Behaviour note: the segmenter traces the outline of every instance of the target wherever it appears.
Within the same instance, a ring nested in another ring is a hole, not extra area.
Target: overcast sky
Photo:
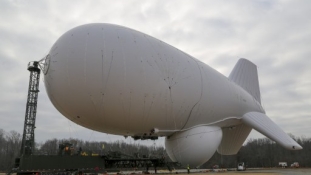
[[[261,88],[262,102],[268,116],[280,126],[285,132],[300,136],[311,137],[311,1],[286,1],[267,0],[239,1],[179,1],[156,0],[140,1],[133,0],[119,1],[109,1],[101,0],[84,1],[74,0],[70,1],[12,0],[0,0],[0,124],[0,128],[8,132],[12,130],[22,133],[27,95],[29,76],[27,69],[28,62],[40,59],[47,55],[54,42],[65,32],[77,26],[88,23],[112,23],[132,28],[152,36],[170,44],[204,62],[223,74],[228,76],[238,59],[242,57],[250,60],[258,66],[260,84]],[[76,125],[60,114],[51,103],[47,96],[42,77],[41,77],[36,129],[36,141],[40,142],[54,138],[67,138],[72,137],[90,141],[114,141],[120,139],[129,143],[134,143],[133,140],[113,135],[95,132]],[[265,137],[253,131],[249,138]],[[162,145],[164,139],[160,139],[156,144]],[[146,143],[140,141],[136,143]]]

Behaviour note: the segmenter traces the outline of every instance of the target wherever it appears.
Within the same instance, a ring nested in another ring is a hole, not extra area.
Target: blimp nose
[[[124,135],[142,135],[149,132],[153,128],[172,128],[179,129],[185,126],[193,107],[200,99],[202,90],[201,73],[196,60],[173,47],[147,35],[124,27],[106,24],[90,24],[77,27],[67,32],[58,39],[49,52],[49,67],[45,77],[45,85],[50,99],[55,107],[70,120],[88,128],[102,132]]]
[[[137,52],[128,52],[136,47],[132,47],[133,43],[128,43],[124,38],[132,35],[130,31],[113,25],[101,24],[91,24],[78,27],[69,31],[59,38],[53,46],[45,60],[46,71],[45,76],[45,85],[50,99],[55,107],[65,116],[69,119],[83,126],[99,131],[125,135],[126,134],[145,133],[141,131],[129,133],[130,127],[141,129],[138,118],[144,115],[138,108],[144,104],[150,106],[150,95],[145,89],[150,89],[151,85],[150,79],[146,80],[146,76],[141,61],[142,59],[135,56]],[[115,31],[121,29],[127,31],[122,34]],[[151,127],[146,127],[149,131]],[[141,94],[147,94],[146,96]]]

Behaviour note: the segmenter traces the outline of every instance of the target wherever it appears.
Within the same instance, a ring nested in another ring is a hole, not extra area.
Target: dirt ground
[[[209,172],[207,173],[196,173],[196,175],[216,175],[225,174],[244,175],[251,175],[255,174],[266,175],[282,175],[278,173],[271,173],[259,172],[253,173],[255,172]],[[189,174],[185,174],[183,175],[187,175]]]

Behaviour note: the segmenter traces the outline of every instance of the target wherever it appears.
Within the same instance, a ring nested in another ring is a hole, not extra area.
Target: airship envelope
[[[270,119],[266,115],[261,105],[259,85],[256,65],[245,59],[239,60],[229,77],[224,76],[204,63],[166,43],[140,32],[117,25],[96,23],[79,26],[70,30],[61,36],[52,47],[45,61],[46,65],[44,72],[45,85],[49,98],[58,111],[70,120],[84,127],[101,132],[126,136],[131,136],[136,139],[155,139],[159,137],[166,137],[165,145],[168,154],[172,160],[195,167],[205,163],[217,150],[220,154],[229,155],[236,154],[252,129],[256,130],[285,147],[292,150],[303,149]]]

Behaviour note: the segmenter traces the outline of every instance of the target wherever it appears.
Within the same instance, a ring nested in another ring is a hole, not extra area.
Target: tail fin
[[[229,74],[229,79],[234,82],[245,90],[250,94],[261,104],[261,100],[260,93],[258,77],[257,70],[257,66],[248,60],[241,57],[233,69],[230,75]]]
[[[265,114],[257,112],[250,112],[245,114],[244,114],[242,118],[243,123],[247,124],[248,125],[264,135],[275,141],[285,148],[292,150],[299,150],[303,148],[295,141],[290,137],[279,127],[267,116]]]

